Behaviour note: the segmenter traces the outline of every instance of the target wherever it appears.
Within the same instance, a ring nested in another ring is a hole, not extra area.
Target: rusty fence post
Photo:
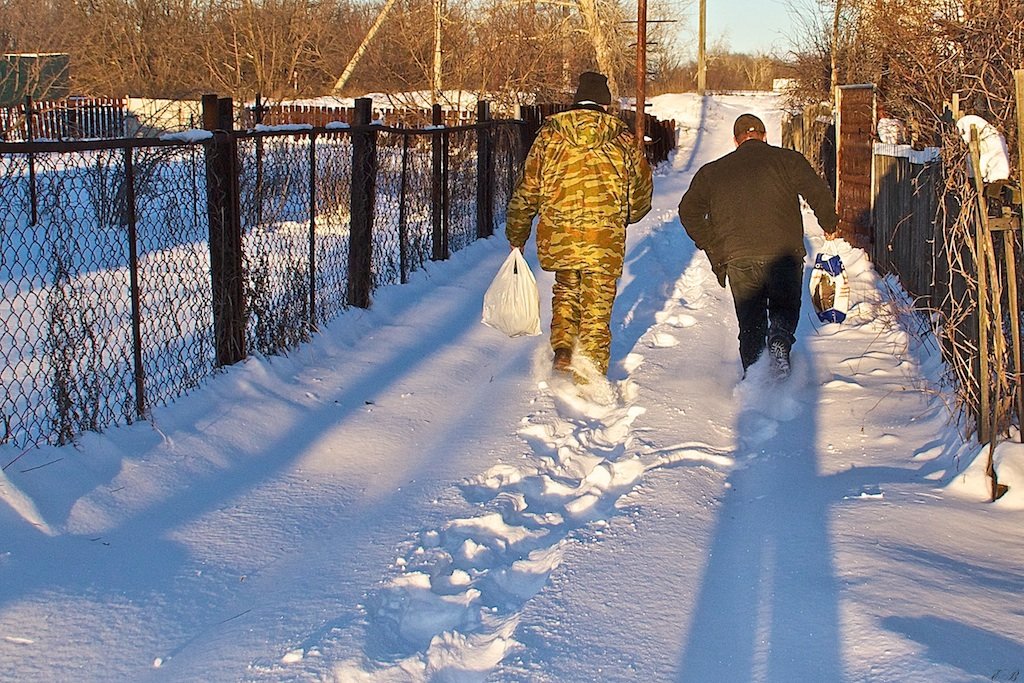
[[[347,298],[350,305],[362,308],[369,308],[371,304],[372,278],[372,234],[377,163],[376,154],[376,135],[370,128],[372,113],[372,98],[360,98],[355,101],[355,124],[351,132],[353,146],[351,192],[351,220],[348,262],[348,283]]]
[[[232,98],[219,98],[215,95],[203,95],[202,102],[204,128],[214,133],[212,141],[206,146],[206,162],[211,283],[217,366],[224,366],[233,364],[245,358],[245,312],[241,228],[239,201],[238,172],[233,117]]]
[[[489,237],[494,234],[494,172],[492,134],[494,130],[491,121],[490,104],[486,101],[479,101],[477,115],[477,186],[476,190],[477,214],[477,238],[484,238]]]

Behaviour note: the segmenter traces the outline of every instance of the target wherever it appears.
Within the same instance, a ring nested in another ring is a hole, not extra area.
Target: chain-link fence
[[[0,397],[1,441],[22,444],[44,441],[64,443],[80,432],[135,420],[148,403],[163,403],[194,387],[213,367],[209,286],[203,147],[122,142],[120,146],[96,143],[6,145],[0,157],[0,225],[3,237],[0,259],[0,353],[4,393]]]
[[[369,305],[368,293],[378,286],[406,281],[410,273],[492,232],[503,213],[523,159],[519,122],[493,121],[458,128],[402,129],[367,125],[207,134],[188,141],[130,140],[54,143],[0,143],[0,286],[0,360],[4,392],[0,399],[0,443],[18,447],[71,441],[81,432],[131,422],[192,389],[218,367],[251,353],[274,354],[295,346],[350,305]]]

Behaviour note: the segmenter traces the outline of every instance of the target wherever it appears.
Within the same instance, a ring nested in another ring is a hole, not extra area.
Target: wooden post
[[[476,190],[477,238],[486,238],[494,234],[493,216],[493,205],[494,187],[491,137],[493,129],[490,122],[491,118],[489,102],[479,100],[477,108],[477,186]]]
[[[699,27],[698,50],[697,81],[697,90],[699,95],[704,96],[706,93],[706,75],[707,71],[706,58],[706,0],[700,0],[699,7]]]
[[[218,366],[230,365],[245,358],[245,312],[238,179],[235,140],[233,130],[233,106],[231,98],[219,98],[215,95],[203,95],[202,102],[204,128],[214,132],[213,141],[206,147],[207,161],[207,190],[209,221],[209,241],[211,261],[211,282],[216,344],[216,362]]]
[[[647,37],[647,5],[646,0],[637,0],[638,12],[636,72],[635,136],[637,144],[642,151],[645,147],[646,75]]]
[[[353,153],[351,191],[351,206],[348,285],[347,298],[350,305],[362,308],[369,308],[371,304],[372,276],[372,230],[376,173],[376,136],[369,128],[372,114],[372,98],[360,98],[355,101],[355,125],[352,131]]]

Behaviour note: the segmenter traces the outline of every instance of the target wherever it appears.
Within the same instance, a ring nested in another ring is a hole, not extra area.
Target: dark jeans
[[[739,328],[739,341],[741,361],[745,370],[757,360],[767,345],[775,341],[782,341],[788,350],[795,341],[795,333],[799,319],[801,301],[803,270],[803,259],[796,255],[788,255],[772,260],[740,259],[728,263],[727,271],[728,281],[733,297]]]

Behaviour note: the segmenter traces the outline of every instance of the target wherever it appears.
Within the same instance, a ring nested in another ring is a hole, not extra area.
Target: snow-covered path
[[[654,105],[681,123],[681,149],[656,178],[655,209],[630,232],[626,267],[614,313],[611,380],[579,389],[551,375],[545,337],[510,340],[479,324],[481,295],[508,250],[500,237],[473,245],[404,286],[382,289],[370,311],[350,311],[288,358],[250,359],[140,425],[85,437],[77,447],[24,453],[0,480],[0,680],[341,681],[1005,681],[1024,669],[1024,511],[1020,445],[1004,444],[997,455],[1011,494],[986,505],[977,447],[961,446],[934,382],[940,370],[936,350],[901,331],[898,305],[885,299],[862,251],[844,249],[856,306],[844,325],[820,325],[806,302],[790,380],[775,386],[756,371],[741,384],[731,301],[677,224],[675,205],[699,165],[731,150],[731,122],[741,111],[755,111],[777,132],[779,113],[771,95],[663,96]],[[812,250],[822,243],[811,215],[806,225]],[[551,275],[540,273],[544,322]],[[3,466],[20,455],[0,449]]]

